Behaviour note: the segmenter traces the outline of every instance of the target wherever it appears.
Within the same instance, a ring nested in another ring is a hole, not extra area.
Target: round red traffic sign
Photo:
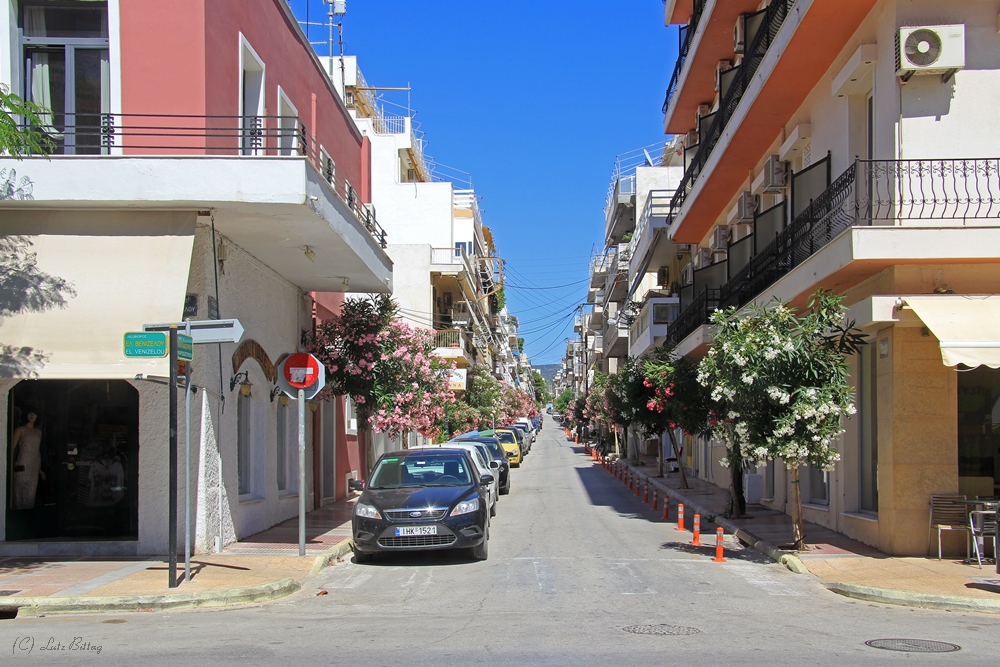
[[[314,385],[320,377],[320,362],[315,356],[302,352],[290,355],[282,364],[282,371],[285,381],[291,386],[297,389],[305,389]]]

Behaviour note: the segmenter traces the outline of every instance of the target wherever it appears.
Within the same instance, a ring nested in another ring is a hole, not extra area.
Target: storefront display
[[[5,536],[6,540],[71,539],[135,539],[138,534],[138,391],[127,382],[120,380],[24,380],[9,390],[9,435],[7,452],[10,474]]]

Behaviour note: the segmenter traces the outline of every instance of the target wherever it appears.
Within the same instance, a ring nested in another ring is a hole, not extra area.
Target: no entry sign
[[[284,392],[293,398],[297,398],[299,389],[304,390],[305,398],[311,398],[321,391],[326,384],[324,367],[316,357],[310,354],[300,352],[288,356],[278,366],[278,384]]]

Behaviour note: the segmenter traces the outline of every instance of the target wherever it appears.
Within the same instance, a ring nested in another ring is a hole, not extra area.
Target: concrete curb
[[[291,577],[270,582],[233,588],[173,594],[124,596],[24,597],[0,598],[0,610],[17,612],[18,617],[29,616],[79,613],[157,611],[184,608],[231,606],[273,600],[298,591],[301,586]]]
[[[847,583],[832,583],[824,582],[823,585],[832,592],[851,598],[879,603],[944,610],[1000,614],[1000,600],[918,593],[905,591],[879,588]]]
[[[322,570],[333,562],[337,561],[349,554],[353,552],[353,539],[348,539],[332,547],[315,558],[314,562],[310,571],[310,575],[314,575],[319,574]]]
[[[670,498],[683,503],[688,508],[704,517],[712,517],[711,521],[737,537],[742,543],[764,554],[776,562],[785,566],[791,571],[798,574],[808,574],[809,570],[797,555],[780,549],[762,539],[701,505],[679,490],[664,485],[637,467],[626,461],[627,465],[635,472],[649,481],[662,492],[666,492]]]

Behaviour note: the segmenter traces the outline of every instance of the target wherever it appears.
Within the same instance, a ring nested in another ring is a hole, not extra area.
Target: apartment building
[[[491,229],[483,223],[478,197],[470,182],[459,188],[453,181],[435,179],[423,148],[424,140],[409,109],[389,105],[366,80],[355,56],[332,59],[331,81],[339,90],[342,85],[345,101],[362,135],[371,143],[371,202],[390,240],[386,249],[394,264],[394,296],[404,321],[436,331],[436,355],[453,361],[458,369],[452,386],[458,391],[464,390],[464,377],[470,368],[482,364],[507,383],[515,384],[517,338],[516,321],[502,304],[503,272]]]
[[[168,365],[166,359],[126,357],[122,337],[149,324],[236,317],[246,331],[237,343],[194,344],[190,469],[181,463],[179,498],[189,477],[196,517],[194,535],[198,550],[212,550],[296,515],[302,492],[312,508],[346,493],[347,479],[365,472],[364,452],[349,444],[343,403],[312,404],[307,412],[306,488],[299,488],[296,404],[278,396],[275,365],[298,348],[316,313],[337,308],[338,292],[391,292],[393,267],[370,203],[370,141],[360,133],[284,0],[186,0],[152,4],[135,0],[1,0],[0,10],[0,83],[47,109],[36,128],[51,142],[52,158],[0,159],[0,173],[10,186],[0,204],[0,235],[19,240],[33,288],[0,322],[5,371],[0,383],[0,408],[9,416],[0,468],[7,505],[0,521],[0,555],[160,555],[168,550]],[[12,442],[11,434],[30,421],[39,436]],[[31,467],[18,462],[26,448],[34,449]]]
[[[1000,336],[997,326],[1000,294],[1000,135],[994,130],[992,101],[1000,92],[1000,43],[997,3],[974,0],[854,0],[667,0],[666,25],[679,26],[680,50],[664,103],[664,132],[682,137],[683,177],[669,205],[669,237],[684,256],[679,314],[667,337],[681,354],[699,357],[711,346],[710,311],[781,299],[802,307],[818,287],[844,294],[851,318],[871,342],[851,363],[859,413],[847,422],[835,471],[810,470],[802,475],[805,518],[896,555],[924,555],[933,547],[927,528],[931,494],[995,495],[1000,483],[996,466],[1000,442]],[[786,471],[772,462],[749,481],[750,500],[784,511],[789,494]],[[724,484],[729,474],[717,466],[723,452],[717,443],[700,442],[689,448],[686,462],[702,477]]]

